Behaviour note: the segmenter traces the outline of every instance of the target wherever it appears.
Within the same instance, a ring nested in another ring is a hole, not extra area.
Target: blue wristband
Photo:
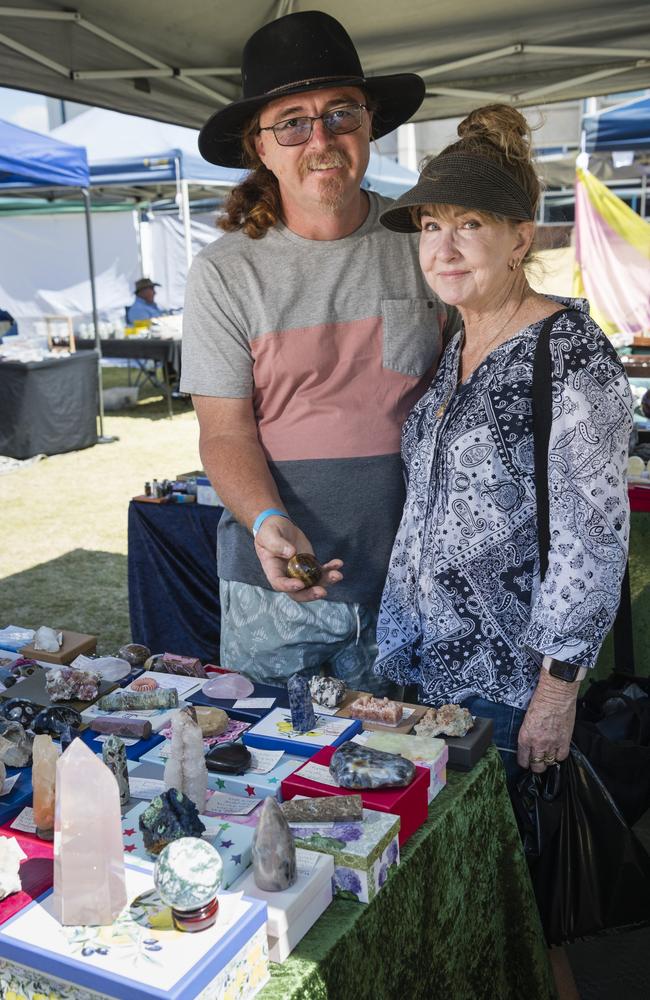
[[[255,538],[262,525],[267,518],[271,516],[279,516],[284,518],[290,520],[289,515],[279,509],[269,508],[260,513],[255,520],[252,527],[252,533],[254,538]]]

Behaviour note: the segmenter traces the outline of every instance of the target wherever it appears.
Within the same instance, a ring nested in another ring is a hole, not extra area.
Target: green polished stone
[[[169,905],[178,910],[192,910],[204,905],[215,897],[222,881],[223,863],[218,851],[209,843],[198,838],[186,837],[173,842],[163,849],[156,863],[154,874],[154,881],[161,899]]]

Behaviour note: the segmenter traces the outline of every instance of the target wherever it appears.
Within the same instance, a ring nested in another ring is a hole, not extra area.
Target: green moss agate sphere
[[[179,910],[193,910],[205,905],[215,897],[222,882],[223,872],[223,863],[218,851],[209,842],[193,837],[185,837],[174,841],[164,848],[157,860],[154,872],[154,881],[160,897],[168,905]]]

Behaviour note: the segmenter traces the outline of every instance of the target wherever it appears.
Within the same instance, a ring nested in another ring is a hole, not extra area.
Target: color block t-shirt
[[[390,201],[370,193],[370,209],[364,224],[350,236],[334,241],[308,240],[278,224],[258,241],[239,233],[225,235],[199,253],[190,271],[185,301],[181,390],[196,395],[252,399],[260,442],[288,513],[309,538],[320,561],[342,558],[344,580],[328,591],[331,600],[378,604],[404,499],[400,454],[400,429],[411,408],[429,386],[441,351],[443,333],[457,324],[457,313],[439,301],[423,282],[418,261],[416,237],[393,234],[379,225],[378,216]],[[269,587],[253,547],[251,534],[226,510],[218,528],[218,570],[221,578]]]

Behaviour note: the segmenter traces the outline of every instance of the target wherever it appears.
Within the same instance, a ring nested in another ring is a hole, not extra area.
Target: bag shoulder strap
[[[548,555],[550,548],[550,517],[548,479],[548,452],[552,421],[552,369],[550,343],[551,331],[557,319],[562,315],[576,310],[564,308],[546,318],[541,328],[535,350],[533,369],[532,400],[534,459],[539,550],[540,577],[543,581],[548,569]],[[629,564],[626,565],[621,591],[621,597],[614,625],[614,657],[615,669],[626,674],[634,674],[634,659]]]

